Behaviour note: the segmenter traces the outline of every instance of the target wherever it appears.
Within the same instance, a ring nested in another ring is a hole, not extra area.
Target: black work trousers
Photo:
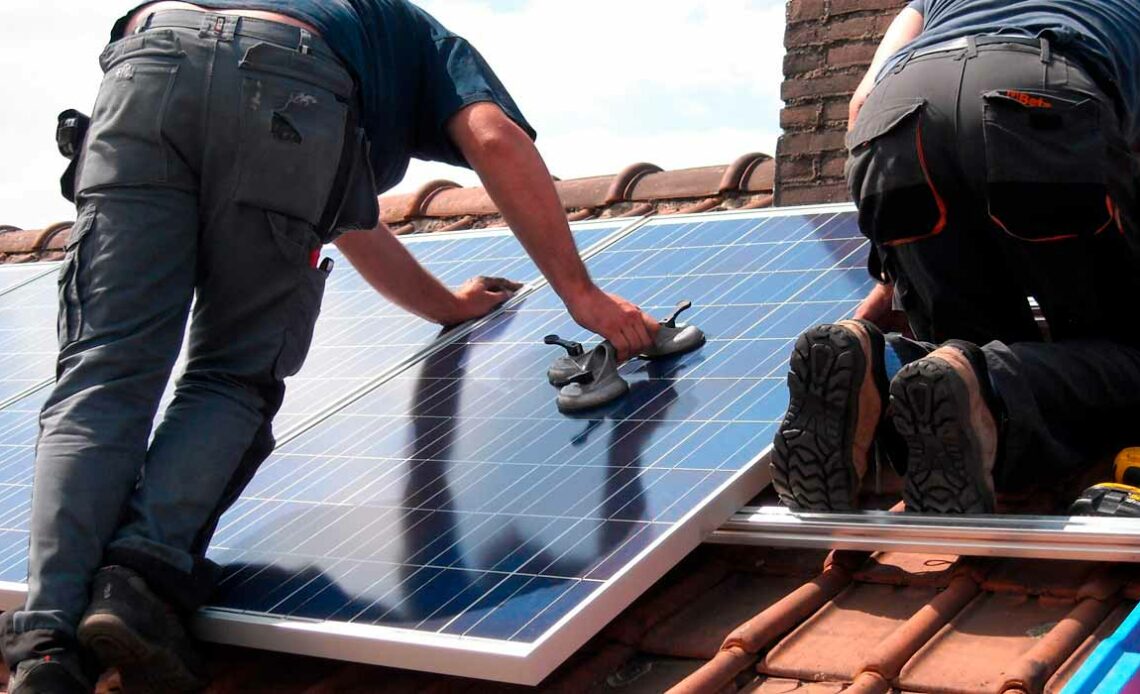
[[[869,96],[849,137],[848,181],[863,232],[875,243],[869,265],[876,278],[894,283],[898,300],[919,340],[932,344],[960,338],[983,346],[992,381],[1003,404],[1005,422],[995,482],[1000,490],[1013,490],[1069,473],[1126,444],[1140,444],[1140,269],[1136,159],[1122,137],[1115,105],[1080,65],[1051,48],[1048,41],[998,42],[992,39],[972,39],[911,56],[884,76]],[[1049,341],[1044,340],[1028,298],[1036,299],[1047,322]]]

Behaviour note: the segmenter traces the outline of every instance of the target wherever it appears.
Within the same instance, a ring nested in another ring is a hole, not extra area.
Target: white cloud
[[[424,0],[421,4],[449,27],[473,41],[493,65],[540,133],[539,145],[553,172],[563,178],[612,173],[635,161],[649,161],[668,168],[725,163],[750,150],[774,152],[779,105],[784,5],[780,0]],[[114,19],[131,3],[120,0],[5,0],[0,28],[0,70],[4,108],[0,109],[0,222],[31,228],[73,217],[74,211],[58,194],[57,180],[66,162],[54,151],[54,115],[68,106],[90,111],[100,79],[96,59]],[[470,172],[440,165],[414,164],[399,190],[413,190],[430,178],[445,177],[467,185],[478,183]]]

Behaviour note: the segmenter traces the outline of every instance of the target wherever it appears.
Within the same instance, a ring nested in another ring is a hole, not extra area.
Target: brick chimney
[[[787,5],[787,22],[785,40],[784,80],[781,91],[785,104],[780,117],[783,133],[777,147],[775,203],[784,206],[845,201],[849,199],[843,175],[846,152],[844,144],[849,99],[869,65],[879,41],[895,15],[907,4],[904,0],[790,0]]]

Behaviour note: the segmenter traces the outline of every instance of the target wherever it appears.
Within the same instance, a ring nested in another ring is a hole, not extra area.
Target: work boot
[[[10,677],[7,690],[9,694],[90,694],[93,690],[93,684],[85,674],[77,654],[67,652],[20,661]]]
[[[895,428],[905,443],[907,459],[904,494],[907,510],[915,512],[969,514],[993,513],[995,507],[994,472],[998,439],[995,397],[989,384],[983,356],[979,348],[968,343],[954,341],[939,348],[927,356],[904,367],[891,383],[889,413]]]
[[[838,323],[818,326],[807,331],[797,341],[791,358],[788,379],[790,398],[788,410],[776,435],[771,468],[775,488],[786,507],[801,511],[850,511],[856,508],[860,485],[868,469],[870,455],[886,401],[887,381],[883,360],[884,338],[874,324],[861,320],[846,320]]]
[[[92,592],[92,601],[78,627],[78,637],[81,644],[96,655],[105,668],[119,668],[124,687],[128,692],[191,692],[201,690],[208,684],[203,663],[177,612],[151,591],[142,577],[130,569],[120,566],[102,568],[95,576]]]

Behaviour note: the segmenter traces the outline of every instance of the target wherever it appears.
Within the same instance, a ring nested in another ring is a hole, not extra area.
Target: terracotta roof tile
[[[1008,678],[1007,671],[1015,668],[1057,625],[1075,610],[1072,602],[1033,597],[1024,594],[984,593],[976,598],[914,656],[902,670],[898,683],[901,688],[918,691],[960,692],[966,694],[982,691],[1001,691]],[[1055,667],[1084,640],[1087,633],[1078,638],[1048,643],[1049,647],[1064,652]]]
[[[938,592],[935,588],[903,587],[867,584],[854,584],[813,615],[770,651],[758,665],[765,674],[811,680],[850,680],[861,670],[863,664],[874,652],[876,647],[936,596]]]
[[[1118,605],[1057,671],[1045,687],[1045,693],[1050,694],[1059,693],[1067,682],[1077,673],[1087,657],[1107,638],[1111,636],[1136,606],[1135,602],[1130,601]]]
[[[648,163],[633,164],[615,175],[599,176],[557,182],[556,187],[569,220],[632,217],[650,214],[696,213],[724,209],[756,209],[771,206],[775,164],[767,154],[746,154],[730,164],[669,171]],[[486,191],[479,187],[464,188],[451,181],[436,180],[426,183],[413,193],[385,196],[380,199],[381,219],[399,235],[421,232],[441,232],[502,226],[504,221]],[[0,226],[0,262],[23,262],[58,258],[65,242],[70,221],[41,230],[24,231],[11,226]]]
[[[767,609],[802,584],[802,579],[791,577],[774,577],[736,572],[691,602],[646,635],[640,647],[647,652],[682,657],[711,659],[725,641],[725,635],[757,614]]]

